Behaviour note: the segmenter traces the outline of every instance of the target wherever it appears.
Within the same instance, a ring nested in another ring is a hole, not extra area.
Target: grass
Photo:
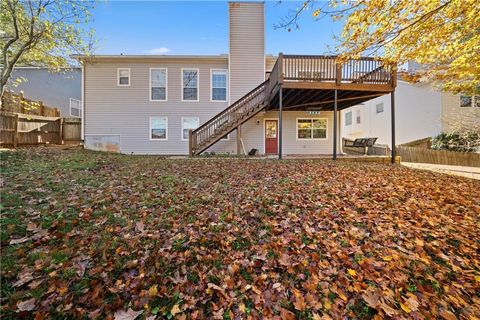
[[[400,305],[413,295],[418,301],[417,317],[430,318],[448,317],[452,311],[459,318],[479,317],[480,286],[479,251],[480,182],[383,164],[335,162],[328,160],[258,160],[210,158],[172,160],[154,156],[132,156],[82,151],[38,148],[1,152],[1,215],[0,219],[2,319],[33,318],[88,318],[92,313],[101,318],[111,317],[119,310],[143,310],[138,319],[153,315],[160,319],[184,316],[200,318],[270,318],[282,315],[311,320],[323,315],[333,318],[368,319],[381,316],[411,317]],[[34,298],[36,307],[30,311],[18,311],[18,303]],[[364,297],[367,291],[379,294],[378,305]],[[34,278],[20,285],[15,285],[21,274],[29,274]],[[23,238],[27,240],[16,245],[9,242]],[[305,299],[305,306],[297,301],[299,294]],[[155,284],[159,291],[150,291]]]

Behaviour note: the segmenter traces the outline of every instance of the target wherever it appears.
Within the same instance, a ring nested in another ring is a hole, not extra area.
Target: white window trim
[[[167,141],[168,139],[168,117],[166,116],[153,116],[149,117],[149,140],[152,141]],[[164,139],[160,138],[152,138],[152,118],[165,118],[166,122],[166,136]]]
[[[199,102],[199,98],[200,90],[199,91],[200,83],[200,75],[199,68],[181,68],[181,84],[181,96],[182,102]],[[197,72],[197,99],[195,100],[185,100],[184,97],[184,90],[183,71],[186,70],[196,70]]]
[[[82,117],[83,111],[82,101],[77,99],[71,98],[70,97],[69,104],[70,116],[73,117],[81,118]],[[79,106],[80,114],[79,116],[72,115],[72,101],[76,101],[79,102]]]
[[[228,88],[229,78],[228,69],[219,69],[211,68],[210,71],[210,101],[213,102],[227,102],[228,100]],[[213,100],[213,72],[216,71],[225,71],[227,79],[226,80],[226,88],[225,86],[226,91],[226,95],[225,100]]]
[[[131,82],[131,72],[130,68],[117,68],[117,86],[127,87],[130,86]],[[128,80],[129,78],[128,84],[120,84],[120,70],[128,70]]]
[[[189,116],[185,117],[181,117],[181,140],[183,141],[187,141],[190,139],[184,139],[183,135],[184,125],[184,119],[191,119],[193,118],[198,120],[198,127],[196,128],[200,127],[200,118],[195,116]]]
[[[351,109],[350,111],[346,112],[345,115],[345,125],[346,127],[354,125],[353,124],[353,113]],[[350,114],[351,123],[347,124],[347,114]]]
[[[168,68],[162,68],[153,67],[149,68],[149,101],[152,102],[167,102],[168,100]],[[154,70],[165,70],[165,78],[166,76],[165,83],[165,99],[163,100],[156,99],[152,99],[152,77],[151,77],[153,69]]]
[[[297,142],[298,141],[321,141],[328,140],[329,137],[328,132],[329,125],[328,118],[322,117],[303,117],[301,118],[296,118],[296,128],[295,133]],[[298,121],[300,120],[325,120],[326,124],[326,137],[324,138],[306,138],[308,139],[302,138],[298,138]]]

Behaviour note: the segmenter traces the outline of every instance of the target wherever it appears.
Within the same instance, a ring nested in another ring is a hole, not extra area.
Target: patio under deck
[[[280,53],[275,65],[269,74],[267,80],[203,125],[190,133],[190,155],[198,154],[219,140],[225,135],[235,130],[240,134],[241,125],[261,111],[278,110],[279,128],[278,157],[282,159],[282,111],[334,111],[333,159],[337,159],[337,151],[339,111],[386,94],[391,94],[392,104],[392,146],[395,146],[394,92],[396,85],[396,71],[393,65],[371,58],[350,59],[345,61],[336,56],[284,55]],[[395,149],[393,147],[391,161],[395,163]]]

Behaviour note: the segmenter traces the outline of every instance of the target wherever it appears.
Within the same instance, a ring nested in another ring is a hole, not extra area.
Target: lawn
[[[1,318],[156,319],[244,319],[248,318],[305,319],[369,319],[373,318],[456,319],[474,319],[480,317],[480,181],[382,164],[335,162],[328,160],[265,160],[219,159],[169,160],[153,156],[129,156],[69,150],[37,149],[2,153],[1,282]]]

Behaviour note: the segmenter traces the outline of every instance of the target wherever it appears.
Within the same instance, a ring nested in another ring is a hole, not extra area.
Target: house
[[[34,101],[42,101],[46,106],[58,108],[62,117],[81,117],[82,112],[81,91],[81,67],[76,67],[62,68],[56,72],[44,67],[16,67],[12,72],[11,80],[8,85],[8,90],[17,93],[22,93],[27,98]]]
[[[411,83],[399,80],[396,89],[396,125],[395,132],[397,145],[435,136],[442,132],[476,129],[480,129],[480,97],[476,96],[472,97],[447,93],[436,90],[428,83]],[[377,143],[387,145],[391,148],[391,123],[387,120],[391,119],[390,96],[382,96],[365,102],[361,105],[356,105],[341,111],[342,124],[341,131],[343,138],[354,139],[364,137],[377,137]]]
[[[105,150],[131,154],[195,155],[205,152],[224,152],[245,154],[255,148],[261,154],[295,155],[300,154],[333,154],[335,158],[340,149],[340,110],[392,92],[397,84],[394,68],[370,57],[342,62],[334,56],[265,55],[264,4],[259,2],[230,2],[229,7],[229,53],[222,55],[160,55],[115,55],[75,56],[82,66],[84,112],[82,133],[86,149]]]

